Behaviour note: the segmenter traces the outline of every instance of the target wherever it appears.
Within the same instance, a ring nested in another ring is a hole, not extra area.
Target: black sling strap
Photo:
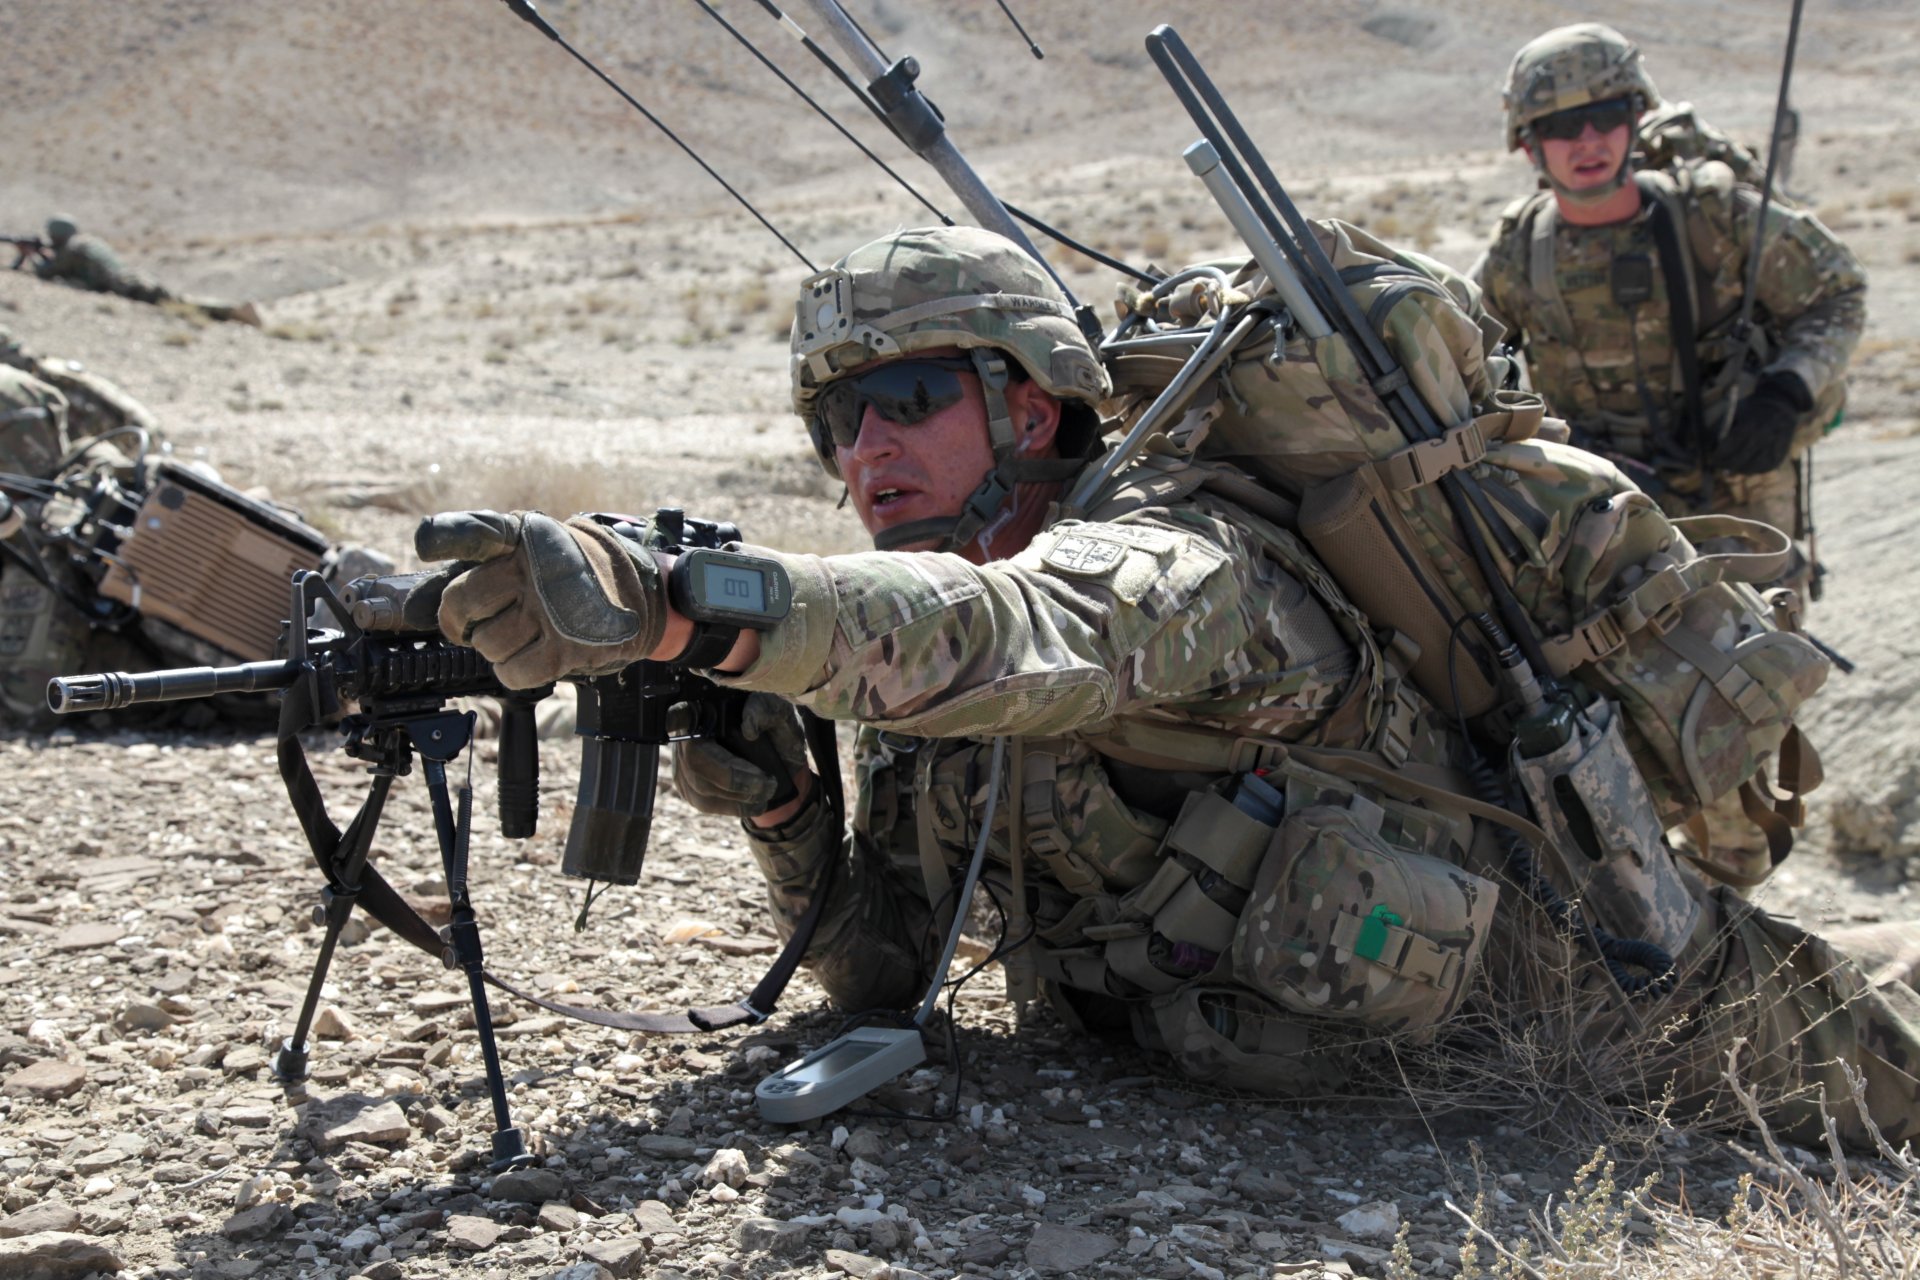
[[[1698,354],[1698,329],[1694,302],[1691,257],[1681,239],[1685,229],[1676,225],[1671,202],[1642,177],[1639,181],[1643,196],[1649,201],[1648,228],[1655,245],[1669,304],[1670,336],[1682,384],[1682,410],[1677,437],[1682,444],[1690,444],[1701,471],[1701,503],[1711,502],[1711,470],[1708,461],[1717,442],[1710,437],[1704,415],[1702,383]]]

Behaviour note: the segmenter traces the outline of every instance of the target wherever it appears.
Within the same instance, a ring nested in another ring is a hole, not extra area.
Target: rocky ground
[[[1552,1213],[1601,1138],[1668,1211],[1628,1215],[1629,1274],[1673,1274],[1674,1212],[1708,1225],[1738,1196],[1746,1145],[1572,1109],[1435,1112],[1403,1097],[1287,1106],[1183,1092],[1133,1049],[1080,1042],[1042,1012],[1018,1027],[992,967],[958,991],[955,1048],[875,1098],[872,1112],[789,1129],[758,1120],[752,1085],[840,1025],[803,974],[772,1021],[748,1033],[666,1040],[602,1030],[495,998],[515,1117],[543,1146],[541,1169],[496,1177],[485,1166],[492,1121],[459,982],[383,930],[352,929],[333,966],[310,1080],[287,1089],[267,1069],[306,988],[318,881],[280,789],[270,740],[84,727],[0,744],[0,1276],[551,1276],[1193,1276],[1389,1275],[1399,1226],[1413,1274],[1459,1272],[1463,1208],[1484,1192],[1484,1223],[1509,1242]],[[784,410],[787,298],[805,269],[561,53],[492,5],[388,4],[375,20],[307,0],[265,7],[149,0],[14,13],[0,218],[24,230],[63,205],[178,286],[261,300],[267,327],[217,326],[0,272],[0,320],[40,349],[88,361],[153,406],[177,449],[296,503],[330,532],[403,552],[415,519],[438,506],[689,507],[779,545],[834,552],[863,542]],[[1862,669],[1829,685],[1811,722],[1830,772],[1807,840],[1762,899],[1820,925],[1920,917],[1920,712],[1912,666],[1920,609],[1905,496],[1920,486],[1920,110],[1908,92],[1920,34],[1864,2],[1810,16],[1796,95],[1809,121],[1794,184],[1866,260],[1874,286],[1848,430],[1820,450],[1822,552],[1835,573],[1815,626]],[[1212,4],[1176,20],[1259,131],[1308,213],[1342,215],[1464,266],[1526,170],[1498,152],[1492,92],[1511,48],[1532,31],[1592,14],[1525,0],[1461,7],[1328,3],[1294,5]],[[1176,158],[1188,138],[1137,43],[1160,5],[1015,6],[1049,53],[1033,64],[994,7],[887,2],[860,8],[884,42],[919,56],[964,148],[1016,202],[1129,259],[1167,264],[1225,250],[1226,232]],[[672,1009],[744,994],[771,957],[761,887],[730,824],[694,816],[663,792],[645,879],[601,902],[577,934],[578,886],[557,871],[573,786],[572,743],[552,741],[541,836],[516,847],[479,822],[474,880],[493,965],[505,978],[576,1003]],[[784,102],[694,10],[655,24],[619,6],[550,2],[542,11],[682,123],[817,262],[924,212]],[[1777,55],[1776,6],[1729,0],[1680,13],[1636,1],[1601,14],[1646,38],[1660,83],[1750,136],[1764,127]],[[418,778],[390,806],[377,856],[393,882],[426,905],[445,890]],[[316,767],[341,811],[364,780],[315,736]],[[1111,276],[1058,254],[1076,290],[1103,301]],[[1835,1177],[1825,1155],[1786,1153],[1787,1168]],[[488,812],[490,746],[475,775]]]

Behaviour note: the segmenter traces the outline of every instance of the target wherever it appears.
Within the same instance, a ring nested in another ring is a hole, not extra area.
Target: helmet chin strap
[[[1063,480],[1080,469],[1085,460],[1060,458],[1028,459],[1016,457],[1017,438],[1004,395],[1010,376],[1005,356],[991,349],[973,348],[969,352],[981,381],[989,436],[996,464],[965,502],[959,514],[951,517],[934,517],[891,527],[873,535],[875,550],[888,551],[933,538],[941,539],[937,552],[960,552],[997,516],[1018,483]]]
[[[1577,206],[1598,206],[1614,196],[1627,182],[1634,170],[1632,145],[1607,182],[1591,187],[1576,189],[1568,187],[1555,178],[1545,163],[1544,148],[1534,141],[1527,149],[1538,173],[1560,199]]]

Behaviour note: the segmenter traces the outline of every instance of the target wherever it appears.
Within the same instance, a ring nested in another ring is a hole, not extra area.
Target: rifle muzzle
[[[89,674],[51,678],[47,692],[48,707],[57,715],[119,709],[136,704],[210,697],[218,694],[278,690],[288,687],[298,675],[298,664],[285,660],[271,660],[226,667],[179,668],[139,674],[122,672]]]

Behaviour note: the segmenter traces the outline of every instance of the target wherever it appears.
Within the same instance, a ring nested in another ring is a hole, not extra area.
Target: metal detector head
[[[754,1094],[762,1117],[770,1122],[792,1124],[822,1117],[849,1105],[925,1061],[926,1053],[919,1027],[864,1027],[855,1029],[762,1080]]]

